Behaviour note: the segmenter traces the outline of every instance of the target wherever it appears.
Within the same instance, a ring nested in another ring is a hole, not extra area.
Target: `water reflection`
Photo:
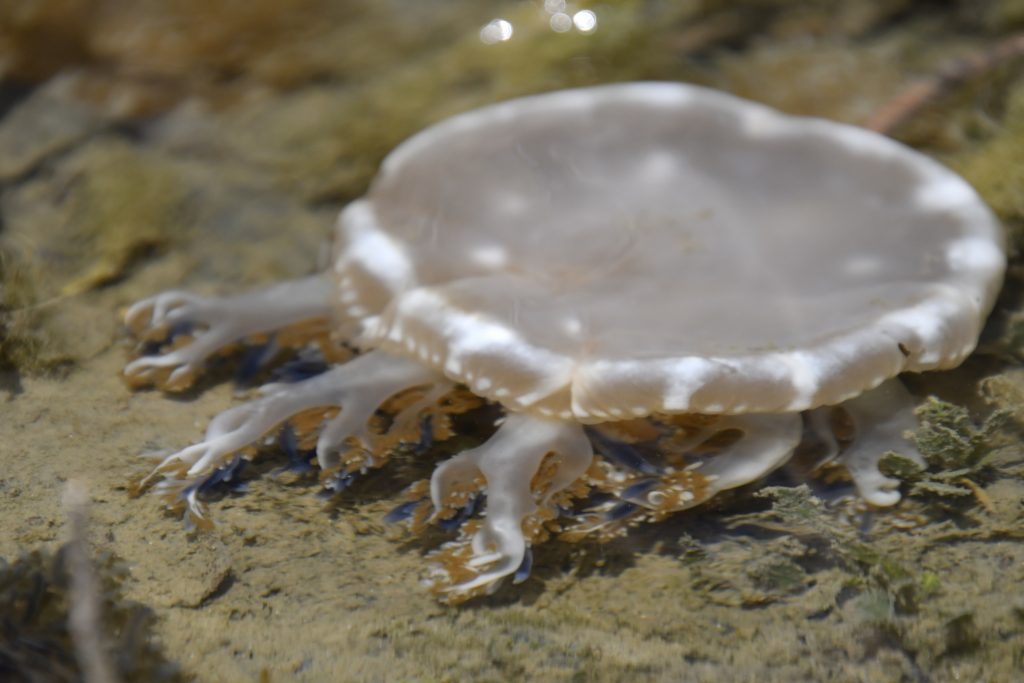
[[[590,33],[597,29],[597,18],[595,13],[590,10],[582,10],[575,13],[572,18],[574,26],[582,33]]]
[[[544,0],[542,16],[546,15],[548,25],[551,31],[561,34],[570,32],[574,29],[580,33],[587,34],[592,33],[597,29],[598,23],[597,15],[593,10],[587,9],[576,10],[564,0]],[[510,41],[514,34],[514,26],[508,19],[496,18],[489,22],[480,29],[480,40],[484,43],[490,45]]]
[[[506,42],[512,38],[514,31],[512,24],[508,21],[504,19],[494,19],[483,27],[480,31],[480,40],[486,44],[495,44],[501,42]]]
[[[565,33],[572,29],[573,25],[572,18],[567,14],[563,12],[553,13],[549,20],[550,28],[557,33]]]

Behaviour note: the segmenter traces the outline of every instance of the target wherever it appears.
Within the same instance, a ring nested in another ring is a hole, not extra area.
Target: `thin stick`
[[[924,108],[938,100],[957,87],[980,77],[997,67],[1011,60],[1024,55],[1024,34],[1016,34],[998,43],[988,50],[949,62],[934,75],[914,82],[903,91],[878,109],[865,124],[866,128],[889,135],[920,112]]]
[[[68,514],[70,537],[67,547],[68,566],[70,579],[68,626],[77,659],[83,673],[85,683],[120,683],[108,658],[103,637],[98,579],[91,561],[87,537],[88,515],[88,494],[82,482],[71,480],[66,486],[64,493],[64,504]]]

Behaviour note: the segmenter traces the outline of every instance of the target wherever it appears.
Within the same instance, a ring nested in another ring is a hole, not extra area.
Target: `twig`
[[[70,531],[70,539],[67,545],[68,566],[70,578],[68,626],[77,659],[83,673],[83,680],[87,683],[119,683],[119,679],[107,657],[102,628],[100,596],[98,580],[90,558],[87,536],[88,516],[88,494],[82,482],[72,480],[65,486],[64,503],[68,516]]]
[[[982,76],[995,68],[1024,54],[1024,34],[1016,34],[981,52],[951,61],[940,68],[937,74],[914,82],[903,91],[878,109],[865,124],[866,128],[889,135],[929,105],[940,99],[953,89]]]

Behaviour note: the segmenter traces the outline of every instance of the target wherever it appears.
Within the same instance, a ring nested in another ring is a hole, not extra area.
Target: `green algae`
[[[966,408],[930,396],[915,410],[921,425],[912,435],[912,440],[927,464],[923,467],[903,454],[890,452],[879,462],[882,471],[909,484],[909,495],[931,497],[936,499],[978,496],[979,487],[977,480],[991,474],[990,459],[995,438],[1006,427],[1008,415],[1001,411],[992,412],[979,425],[974,421]]]
[[[920,423],[919,427],[913,434],[912,440],[930,466],[944,470],[964,469],[972,472],[983,465],[994,435],[1004,426],[1006,416],[1000,412],[991,413],[980,425],[974,421],[966,408],[934,397],[928,397],[915,411]]]
[[[812,494],[806,484],[795,487],[767,487],[755,493],[755,497],[770,500],[771,508],[765,511],[730,517],[730,524],[735,527],[744,524],[762,525],[768,529],[790,533],[808,544],[812,538],[824,539],[846,574],[846,586],[856,588],[865,611],[875,614],[886,613],[885,621],[892,617],[916,614],[923,603],[938,594],[942,586],[934,573],[917,571],[912,564],[898,554],[857,536],[855,529],[837,519],[834,514],[825,509],[821,500]]]
[[[1024,426],[1024,368],[1008,368],[1001,373],[985,378],[980,384],[980,392],[987,402],[994,406],[998,410],[1012,420],[1014,426],[1019,427]]]
[[[1008,633],[1021,633],[1020,624],[1013,625],[1013,609],[994,607],[977,601],[974,585],[948,569],[969,556],[970,550],[948,545],[949,536],[942,533],[941,521],[921,522],[912,534],[896,530],[869,539],[858,536],[856,530],[836,518],[805,486],[795,487],[769,487],[754,495],[773,501],[770,510],[730,518],[734,527],[753,523],[769,530],[791,534],[805,544],[813,545],[816,539],[825,539],[838,562],[833,568],[819,564],[812,578],[834,592],[834,603],[819,614],[827,614],[837,609],[854,625],[856,637],[869,649],[882,647],[910,653],[920,671],[935,675],[960,666],[981,651],[1000,652],[997,676],[1006,676],[1013,667],[1008,649],[1000,644]],[[942,564],[921,560],[932,555],[946,559]],[[979,532],[977,538],[994,538]]]

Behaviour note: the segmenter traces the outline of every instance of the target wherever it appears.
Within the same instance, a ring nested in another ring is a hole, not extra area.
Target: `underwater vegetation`
[[[993,439],[1004,432],[1003,428],[1011,416],[1001,411],[996,411],[987,416],[980,425],[975,423],[966,408],[930,396],[915,411],[921,423],[912,439],[927,463],[925,468],[897,453],[890,453],[880,466],[909,485],[908,494],[936,500],[969,496],[976,496],[979,503],[986,505],[984,495],[978,482],[992,477]]]

